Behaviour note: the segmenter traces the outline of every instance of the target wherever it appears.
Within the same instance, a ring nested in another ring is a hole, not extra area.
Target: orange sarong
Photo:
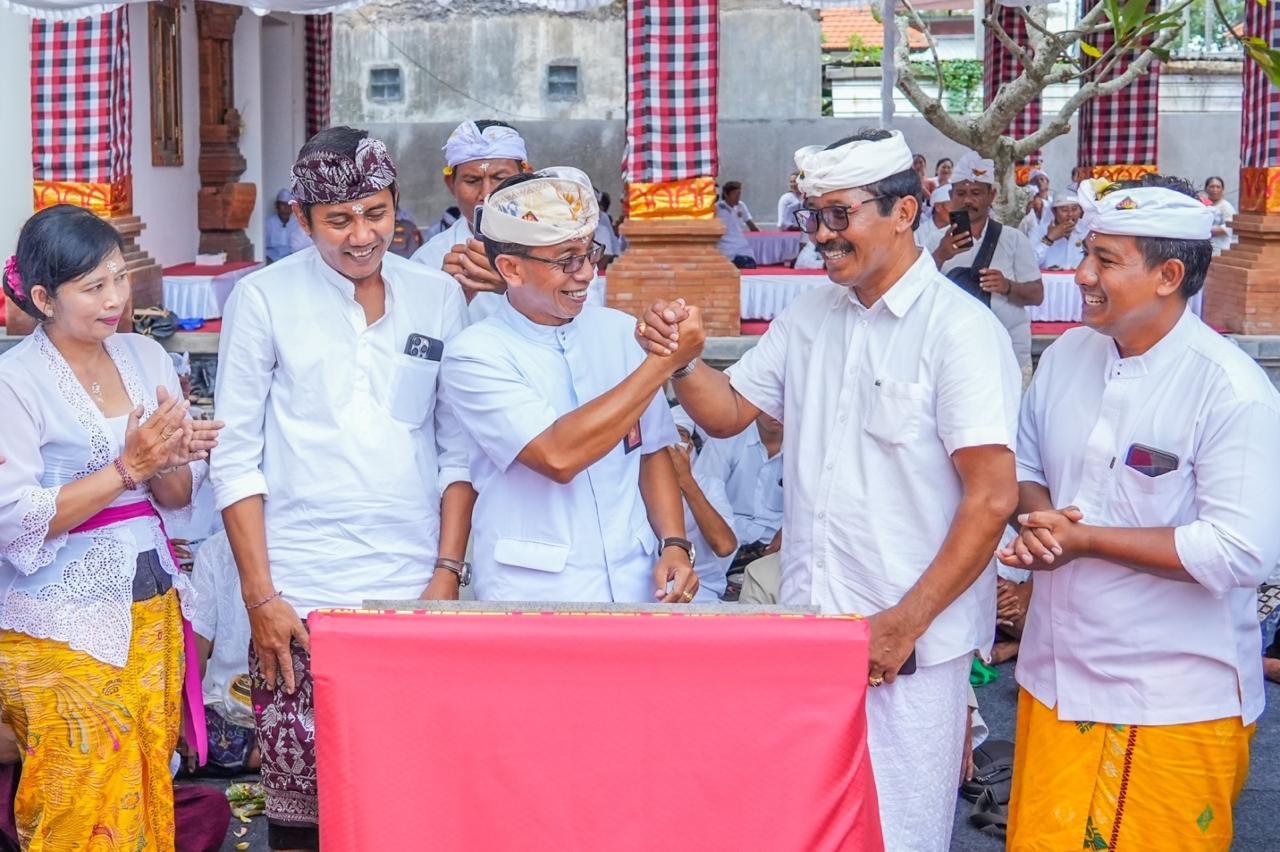
[[[170,760],[176,747],[181,720],[181,692],[184,662],[182,624],[176,591],[132,605],[133,631],[127,665],[119,669],[59,642],[0,630],[0,718],[14,728],[24,758],[15,804],[17,827],[22,847],[29,852],[60,852],[64,850],[174,850],[174,812]]]
[[[1232,837],[1232,808],[1244,785],[1248,769],[1250,739],[1256,726],[1244,726],[1239,717],[1185,724],[1158,726],[1135,726],[1058,720],[1056,712],[1020,689],[1012,792],[1009,810],[1007,849],[1042,852],[1073,850],[1229,850]]]

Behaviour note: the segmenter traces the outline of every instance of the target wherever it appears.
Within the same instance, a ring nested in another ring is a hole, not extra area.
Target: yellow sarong
[[[121,669],[97,660],[63,643],[0,630],[0,718],[14,729],[23,752],[23,766],[15,803],[17,827],[22,847],[30,852],[61,852],[65,850],[174,850],[174,810],[170,765],[181,723],[181,689],[184,663],[182,625],[176,592],[170,592],[132,605],[133,632],[127,665]]]
[[[1019,698],[1012,793],[1009,808],[1007,849],[1058,852],[1070,850],[1228,850],[1232,839],[1232,808],[1243,787],[1249,766],[1249,745],[1255,726],[1243,726],[1240,717],[1177,725],[1139,726],[1060,721],[1055,712],[1021,689]]]

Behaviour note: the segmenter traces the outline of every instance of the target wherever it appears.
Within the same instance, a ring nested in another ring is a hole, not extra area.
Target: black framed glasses
[[[849,226],[850,215],[869,203],[889,196],[883,194],[870,197],[850,205],[836,205],[819,208],[803,208],[793,214],[795,220],[801,231],[807,234],[813,234],[817,232],[820,222],[833,232],[842,231]]]
[[[558,266],[565,275],[572,275],[580,271],[585,263],[590,263],[593,267],[597,265],[603,256],[606,247],[597,241],[593,240],[591,249],[585,254],[572,256],[557,260],[546,259],[529,254],[520,254],[519,256],[553,266]]]

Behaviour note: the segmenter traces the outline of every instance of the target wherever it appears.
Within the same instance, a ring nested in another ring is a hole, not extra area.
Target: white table
[[[782,274],[774,273],[754,274],[750,271],[743,271],[740,284],[740,315],[741,319],[773,320],[799,295],[808,290],[825,285],[834,286],[823,270],[799,271]]]
[[[1027,308],[1031,322],[1080,322],[1082,315],[1082,300],[1080,288],[1075,284],[1075,270],[1042,270],[1045,294],[1041,305]],[[1198,316],[1202,314],[1203,290],[1190,300],[1190,308]]]
[[[753,232],[747,231],[745,235],[757,264],[764,266],[786,264],[797,257],[806,238],[801,231],[763,231]]]
[[[225,267],[200,267],[190,264],[168,268],[163,277],[163,305],[182,319],[194,318],[216,319],[221,317],[223,308],[234,286],[241,278],[259,268],[261,264],[244,265],[229,269]]]

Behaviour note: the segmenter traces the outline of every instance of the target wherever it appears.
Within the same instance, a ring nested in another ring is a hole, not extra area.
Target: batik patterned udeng
[[[396,167],[385,146],[380,140],[366,138],[359,141],[354,158],[333,152],[316,152],[298,161],[292,168],[292,194],[299,204],[326,204],[343,203],[370,196],[392,185],[397,177]]]

